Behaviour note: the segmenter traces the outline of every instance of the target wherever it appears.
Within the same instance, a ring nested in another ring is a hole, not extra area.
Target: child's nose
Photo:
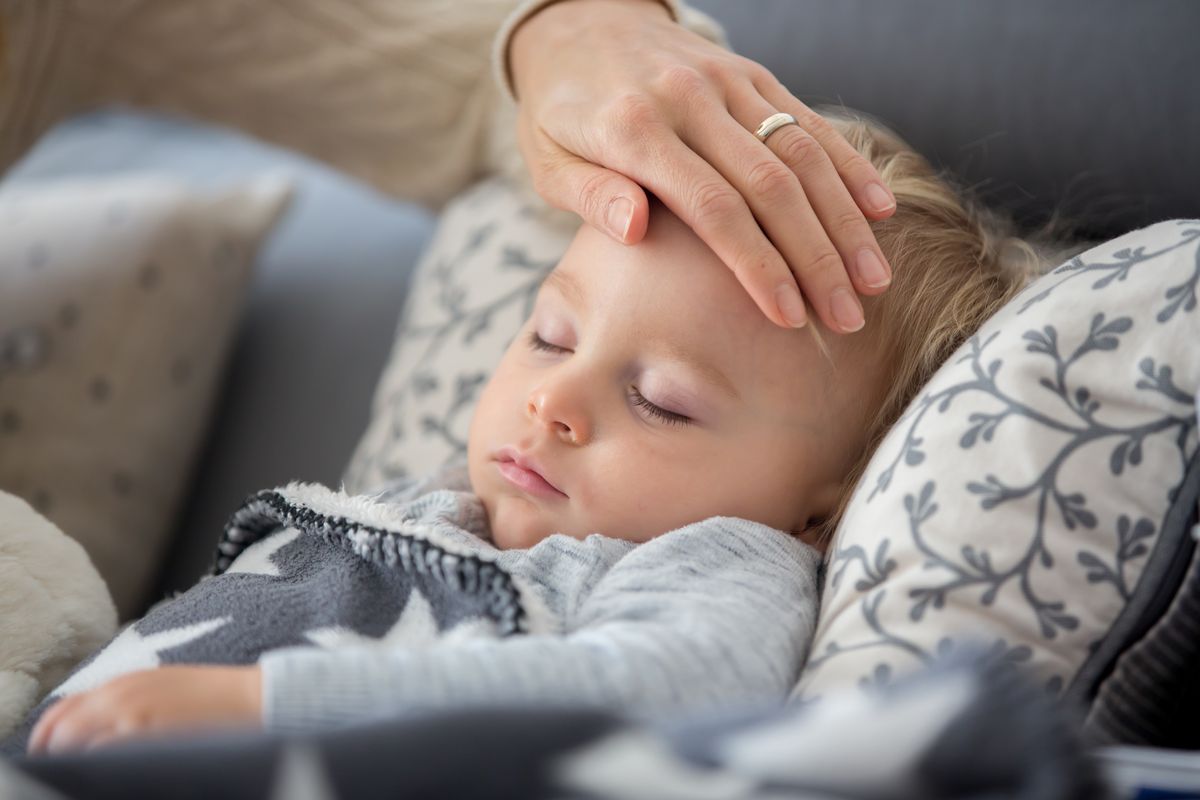
[[[530,394],[527,404],[527,414],[529,418],[549,428],[552,434],[561,440],[571,444],[582,445],[591,440],[592,429],[580,391],[583,387],[572,387],[559,383],[552,385],[541,384]]]

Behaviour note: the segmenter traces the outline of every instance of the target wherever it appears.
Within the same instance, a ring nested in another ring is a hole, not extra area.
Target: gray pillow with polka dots
[[[286,205],[291,188],[279,177],[260,178],[226,190],[200,192],[158,176],[126,176],[117,178],[10,184],[0,188],[0,488],[22,497],[84,547],[107,584],[123,620],[137,613],[155,577],[179,502],[211,410],[214,392],[236,325],[257,248]]]

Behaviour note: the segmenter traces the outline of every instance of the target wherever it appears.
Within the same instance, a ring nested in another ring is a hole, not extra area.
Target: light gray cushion
[[[412,267],[432,228],[431,217],[424,209],[386,197],[323,165],[231,132],[178,119],[116,110],[76,118],[58,126],[4,178],[7,185],[37,183],[63,176],[107,175],[152,170],[172,175],[192,186],[207,186],[265,170],[284,172],[295,183],[296,195],[289,212],[261,254],[195,483],[178,518],[175,543],[150,602],[166,591],[187,588],[211,565],[216,539],[233,508],[254,491],[300,478],[335,485],[367,421],[370,395],[386,359]]]
[[[123,618],[134,616],[157,574],[209,420],[218,383],[240,317],[256,250],[284,209],[289,190],[285,181],[265,179],[216,191],[193,190],[163,177],[124,177],[6,185],[0,193],[0,391],[0,487],[26,500],[83,546],[104,579]]]

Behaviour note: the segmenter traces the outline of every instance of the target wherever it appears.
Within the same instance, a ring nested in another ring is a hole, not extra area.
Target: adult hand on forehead
[[[871,164],[821,117],[799,101],[763,66],[723,49],[673,22],[662,4],[653,0],[571,0],[552,4],[524,21],[512,37],[508,58],[519,109],[518,141],[537,190],[551,205],[571,210],[619,241],[630,244],[640,241],[646,232],[649,208],[643,185],[691,227],[731,270],[770,320],[784,327],[799,327],[807,317],[800,293],[828,328],[841,332],[855,331],[864,325],[858,294],[877,294],[885,290],[891,273],[866,220],[887,218],[895,211],[894,199]],[[790,113],[799,123],[779,128],[763,142],[754,133],[765,119],[778,112]]]

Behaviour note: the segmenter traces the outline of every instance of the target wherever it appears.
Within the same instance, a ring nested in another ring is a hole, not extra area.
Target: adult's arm
[[[332,650],[295,648],[268,653],[260,660],[265,727],[287,733],[316,730],[377,717],[484,704],[542,704],[604,707],[638,716],[736,707],[750,703],[782,702],[795,682],[814,629],[817,604],[816,570],[820,557],[814,549],[765,526],[739,519],[715,518],[668,533],[633,549],[604,574],[566,622],[562,634],[528,634],[499,639],[444,639],[424,650],[379,647]],[[577,544],[585,564],[587,547],[602,545],[598,536]]]
[[[621,242],[639,242],[647,227],[648,203],[641,186],[653,192],[702,238],[736,275],[766,315],[778,324],[798,326],[807,319],[800,292],[831,331],[850,332],[864,325],[858,295],[884,292],[891,272],[866,220],[889,217],[895,202],[875,169],[817,114],[798,100],[761,65],[732,53],[672,21],[680,6],[675,0],[568,0],[547,5],[535,0],[525,5],[532,11],[497,48],[504,61],[501,73],[519,100],[518,133],[521,149],[539,192],[552,205],[574,211]],[[753,133],[762,121],[776,112],[788,112],[800,122],[780,129],[763,143]]]
[[[324,161],[389,194],[437,207],[466,187],[483,170],[482,145],[497,93],[491,70],[491,43],[517,0],[143,0],[22,0],[0,4],[0,170],[14,162],[49,126],[76,113],[113,104],[180,115],[236,129]]]

